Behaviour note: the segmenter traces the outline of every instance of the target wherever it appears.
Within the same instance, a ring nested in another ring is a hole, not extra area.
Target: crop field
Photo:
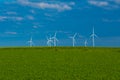
[[[60,47],[56,48],[52,47],[53,48],[43,47],[45,48],[40,47],[37,47],[33,48],[0,48],[0,80],[120,80],[120,48],[90,48],[74,47],[76,48],[68,47]]]

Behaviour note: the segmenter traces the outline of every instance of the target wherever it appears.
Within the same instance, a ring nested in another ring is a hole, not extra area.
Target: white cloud
[[[39,27],[37,26],[33,26],[34,29],[35,27],[35,29]]]
[[[33,10],[31,10],[29,11],[33,14],[37,13]]]
[[[102,7],[110,5],[109,4],[109,3],[105,1],[97,1],[91,0],[88,2],[92,5],[98,6]]]
[[[42,2],[44,3],[39,3],[38,6],[43,9],[47,8],[56,9],[60,11],[69,10],[73,9],[69,6],[65,4],[60,5],[58,4],[50,4],[46,3]]]
[[[75,2],[70,2],[69,4],[71,5],[75,5]]]
[[[21,21],[25,18],[22,17],[13,17],[14,20]]]
[[[91,6],[92,5],[106,9],[116,9],[120,8],[120,0],[88,0],[88,2]]]
[[[105,19],[104,17],[103,22],[120,22],[120,19]]]
[[[25,19],[23,17],[15,16],[0,16],[0,21],[13,20],[17,21],[21,21]]]
[[[34,17],[30,15],[29,16],[28,14],[27,19],[32,20],[34,20]]]
[[[11,15],[17,15],[17,13],[16,12],[8,11],[7,10],[6,14]]]
[[[34,7],[42,9],[54,9],[60,11],[71,10],[73,5],[75,5],[75,3],[74,2],[66,3],[58,2],[60,3],[54,3],[40,2],[32,2],[28,0],[18,0],[19,3],[23,5],[28,6]]]
[[[120,4],[120,0],[111,0],[114,2],[118,4]]]
[[[18,33],[16,32],[5,32],[5,34],[10,34],[14,35]]]
[[[52,15],[47,13],[43,14],[48,17],[52,17]]]
[[[0,21],[3,21],[7,19],[7,17],[5,16],[0,16]]]

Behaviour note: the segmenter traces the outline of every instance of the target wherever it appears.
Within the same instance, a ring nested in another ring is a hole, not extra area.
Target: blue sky
[[[0,46],[28,46],[27,42],[30,38],[30,36],[33,36],[33,40],[36,46],[46,46],[46,36],[50,36],[49,35],[53,36],[56,31],[58,32],[57,35],[58,40],[59,38],[58,46],[72,46],[72,42],[70,38],[69,37],[74,35],[75,32],[79,33],[82,37],[77,36],[76,39],[76,46],[84,46],[84,40],[88,38],[88,46],[91,46],[92,44],[90,36],[91,35],[93,26],[95,27],[95,32],[98,36],[95,41],[96,41],[96,46],[107,46],[120,47],[120,0],[0,0]]]

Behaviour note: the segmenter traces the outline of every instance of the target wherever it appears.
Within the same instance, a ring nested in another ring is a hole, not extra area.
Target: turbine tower
[[[75,38],[77,35],[77,33],[75,33],[73,37],[69,37],[72,39],[73,48],[75,45],[75,41],[76,43]]]
[[[88,41],[86,39],[84,43],[85,45],[85,47],[87,47]]]
[[[93,26],[93,31],[91,36],[90,36],[92,39],[93,47],[95,47],[95,37],[97,37],[97,34],[96,36],[94,28]]]
[[[49,39],[47,36],[47,45],[51,47],[53,42],[53,41],[51,37],[51,35]]]
[[[32,36],[28,42],[30,46],[31,47],[32,47],[34,43],[33,42]]]
[[[57,32],[55,32],[54,36],[50,39],[53,39],[54,46],[57,46],[58,39],[56,38]]]

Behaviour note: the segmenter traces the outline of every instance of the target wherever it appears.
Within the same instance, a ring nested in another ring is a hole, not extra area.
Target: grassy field
[[[81,47],[75,48],[64,48],[60,47],[58,48],[0,48],[0,80],[120,80],[120,48],[79,48]]]

